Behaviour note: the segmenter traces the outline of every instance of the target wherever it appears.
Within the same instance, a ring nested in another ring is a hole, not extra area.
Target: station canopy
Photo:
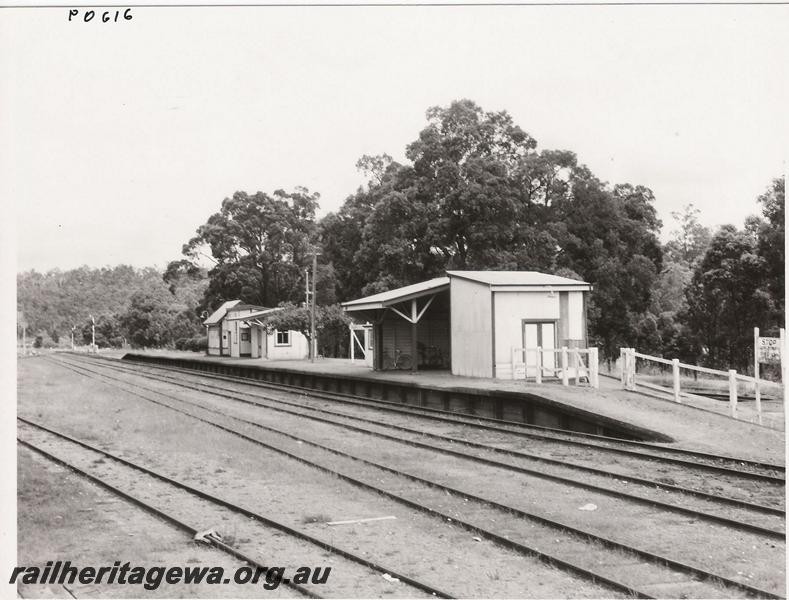
[[[350,312],[383,309],[409,300],[413,300],[427,296],[432,296],[438,293],[449,289],[450,282],[449,277],[445,276],[380,293],[363,298],[343,303],[345,310]]]
[[[263,317],[275,311],[282,310],[281,308],[266,308],[262,306],[242,303],[240,300],[232,300],[224,303],[202,323],[206,326],[216,325],[224,320],[229,321],[249,321]],[[249,311],[244,314],[232,315],[241,311]]]
[[[261,326],[265,326],[265,324],[259,320],[263,319],[273,313],[283,310],[282,306],[273,308],[261,308],[261,310],[253,311],[249,313],[245,314],[228,317],[226,321],[238,321],[247,322],[247,323]]]

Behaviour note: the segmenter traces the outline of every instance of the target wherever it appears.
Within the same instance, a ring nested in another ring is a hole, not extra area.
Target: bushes
[[[40,349],[49,349],[53,348],[58,347],[58,343],[50,337],[46,331],[43,331],[36,335],[34,339],[32,344],[33,348]]]
[[[178,350],[198,352],[203,352],[207,350],[208,341],[206,336],[197,336],[190,338],[179,338],[175,343],[175,348]]]

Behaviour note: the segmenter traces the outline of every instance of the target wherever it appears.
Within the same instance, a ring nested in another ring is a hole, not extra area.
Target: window
[[[276,335],[275,342],[276,346],[290,346],[290,331],[276,331],[275,334]]]
[[[241,341],[250,341],[250,331],[248,330],[242,330],[240,336]]]

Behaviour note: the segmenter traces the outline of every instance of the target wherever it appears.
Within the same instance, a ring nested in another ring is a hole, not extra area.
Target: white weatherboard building
[[[242,303],[238,300],[227,301],[203,322],[207,329],[208,344],[207,355],[226,356],[235,358],[244,357],[268,359],[302,359],[307,357],[309,352],[307,338],[298,331],[275,331],[267,334],[264,321],[266,316],[281,309],[277,308],[268,308]]]
[[[452,374],[476,377],[513,377],[513,351],[517,349],[587,348],[586,303],[591,284],[553,275],[529,271],[448,271],[446,276],[344,303],[344,309],[360,320],[373,323],[373,369],[451,369]],[[557,357],[547,352],[542,358],[544,367],[554,367]]]

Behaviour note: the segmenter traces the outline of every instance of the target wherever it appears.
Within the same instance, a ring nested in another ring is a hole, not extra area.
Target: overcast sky
[[[425,124],[425,109],[468,97],[489,111],[506,109],[545,148],[570,149],[604,181],[650,186],[666,230],[672,229],[671,212],[694,202],[705,225],[741,224],[748,214],[759,212],[755,199],[785,168],[789,97],[788,6],[525,6],[511,7],[134,8],[131,22],[67,22],[67,9],[7,9],[0,11],[0,188],[4,200],[17,206],[17,265],[20,270],[125,264],[162,266],[180,256],[181,247],[233,191],[270,191],[302,185],[321,194],[321,214],[334,210],[364,181],[354,166],[361,154],[388,153],[402,161],[405,148]]]

